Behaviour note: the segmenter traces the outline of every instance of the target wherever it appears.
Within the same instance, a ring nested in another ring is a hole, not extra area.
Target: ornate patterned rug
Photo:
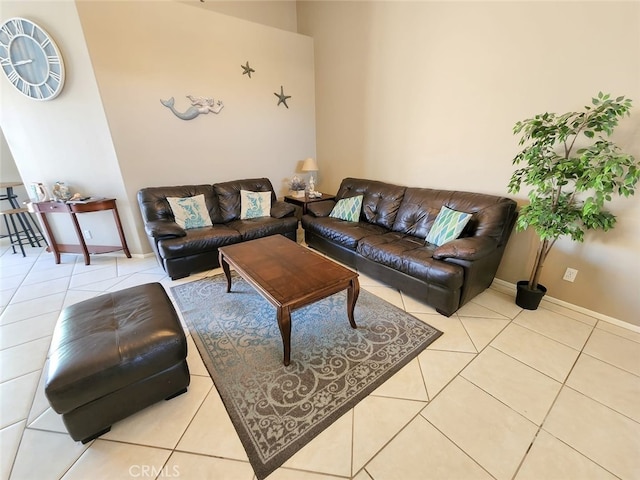
[[[443,333],[362,289],[355,308],[355,319],[359,329],[352,329],[347,318],[346,292],[342,292],[292,313],[291,363],[287,368],[283,365],[282,342],[276,319],[276,309],[260,296],[248,283],[234,273],[231,293],[227,293],[224,274],[170,288],[201,356],[217,388],[259,480],[263,479],[322,431],[399,370]]]

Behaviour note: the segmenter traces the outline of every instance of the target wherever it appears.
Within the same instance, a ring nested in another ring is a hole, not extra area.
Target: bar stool
[[[22,184],[19,182],[9,182],[5,183],[0,183],[0,188],[6,188],[6,194],[0,194],[0,201],[7,200],[12,208],[4,210],[0,210],[0,214],[4,219],[5,224],[8,234],[1,237],[8,236],[14,253],[16,253],[16,244],[20,247],[23,257],[26,256],[24,249],[26,242],[33,247],[37,246],[41,247],[41,241],[46,245],[46,240],[40,228],[31,215],[27,208],[20,208],[18,203],[17,196],[12,188]],[[23,240],[27,241],[23,244]]]

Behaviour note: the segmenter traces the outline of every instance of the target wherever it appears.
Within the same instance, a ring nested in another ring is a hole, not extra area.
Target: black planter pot
[[[517,287],[516,304],[524,309],[531,310],[536,310],[547,290],[542,284],[538,284],[537,289],[533,290],[528,287],[528,281],[517,281]]]

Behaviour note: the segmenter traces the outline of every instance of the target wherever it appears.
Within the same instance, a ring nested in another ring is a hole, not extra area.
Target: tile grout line
[[[592,398],[568,386],[566,383],[570,376],[579,359],[582,354],[587,355],[589,354],[584,353],[584,349],[589,340],[597,327],[598,323],[597,321],[596,325],[591,325],[591,331],[588,338],[584,343],[582,347],[579,351],[578,355],[572,366],[561,385],[560,389],[556,395],[547,412],[544,419],[541,423],[537,430],[535,436],[534,434],[533,440],[527,449],[514,475],[514,479],[515,478],[520,469],[528,455],[539,434],[542,429],[543,431],[543,426],[547,419],[551,411],[556,403],[559,396],[562,391],[565,387],[586,396],[588,398]],[[455,378],[461,376],[462,372],[474,361],[475,361],[479,354],[484,351],[487,347],[491,346],[491,344],[495,339],[510,323],[514,323],[515,318],[520,314],[518,314],[513,318],[504,317],[509,321],[482,349],[478,352],[474,354],[474,358],[464,367],[463,367],[461,371],[456,374],[451,381],[444,386],[439,392],[434,395],[434,400]],[[369,473],[366,468],[374,458],[376,458],[387,446],[391,441],[397,437],[400,433],[406,429],[406,427],[416,419],[416,417],[421,416],[421,410],[403,427],[393,436],[391,440],[384,445],[381,449],[377,451],[375,455],[368,460],[368,462],[356,473],[359,473],[363,471],[372,478],[373,478]],[[351,453],[351,466],[352,464],[351,473],[352,478],[355,476],[353,470],[354,453],[355,443],[355,431],[354,433],[355,425],[355,415],[352,416],[352,430]],[[478,350],[477,346],[469,334],[469,333],[463,323],[464,331],[471,340],[473,346],[475,350]],[[198,409],[192,418],[187,428],[193,422],[195,417],[197,413],[202,407],[207,397],[205,394],[205,398],[198,408]],[[581,453],[569,445],[565,444],[571,448],[579,454],[604,469],[604,468],[593,460],[585,456]],[[20,445],[22,442],[22,435],[24,435],[24,431],[28,428],[26,420],[25,422],[25,426],[23,429],[20,441],[17,448],[16,452],[20,450]],[[426,383],[425,386],[425,390],[427,393],[428,403],[430,403],[433,399],[430,398],[429,393],[426,388]],[[628,339],[626,340],[634,341],[617,334],[607,331],[607,333],[618,336],[618,337]],[[565,346],[565,344],[554,339],[543,334],[542,335]],[[26,274],[23,278],[22,282],[20,282],[20,286],[16,289],[16,293],[23,284],[24,280],[27,276]],[[29,272],[34,268],[37,262],[33,262],[30,268],[29,267]],[[168,458],[170,458],[173,452],[179,451],[174,447],[171,451],[171,453]],[[406,305],[402,297],[402,302],[403,308],[406,312]],[[85,450],[72,465],[74,465],[78,460],[87,451]],[[69,289],[66,290],[63,305],[66,300]],[[13,461],[10,472],[13,469],[15,461],[15,455]],[[73,271],[69,277],[69,282],[74,274]],[[44,366],[41,370],[41,377],[44,373]],[[194,452],[186,452],[184,453],[190,453],[195,455],[199,455]],[[469,456],[464,450],[460,449],[465,455]],[[127,274],[123,277],[129,277],[133,274]],[[425,378],[423,374],[422,377],[423,383],[425,382]],[[422,375],[422,369],[419,362],[420,371]],[[186,431],[186,428],[181,437],[181,439]],[[605,405],[598,402],[605,407],[610,408]],[[429,421],[425,419],[429,424],[433,425]],[[558,312],[554,312],[562,315],[564,314]],[[105,291],[101,293],[108,293],[108,291]],[[35,428],[34,428],[31,430],[40,430]],[[223,457],[217,457],[213,456],[216,458],[225,458]],[[343,477],[336,476],[336,478],[341,478]],[[515,412],[512,408],[507,406],[509,408]],[[33,408],[33,399],[32,404],[31,408]],[[481,465],[479,466],[486,471]],[[121,443],[128,443],[126,442],[118,442]],[[461,320],[459,317],[458,319],[460,322]],[[597,400],[593,399],[593,400],[597,402]],[[60,433],[59,431],[54,433]],[[114,440],[108,440],[114,442]],[[305,469],[300,471],[306,471]],[[253,477],[255,479],[255,473]],[[522,326],[526,329],[527,327]],[[476,463],[475,460],[471,459]],[[38,257],[41,255],[39,253]],[[566,318],[571,318],[570,316]],[[534,331],[536,333],[540,333],[538,332]],[[615,412],[612,408],[611,410]],[[178,444],[179,442],[181,440],[178,440]],[[579,320],[573,319],[577,321]],[[515,359],[521,363],[520,361]],[[440,432],[443,434],[444,436],[444,433]],[[563,443],[562,441],[557,439]],[[491,396],[494,398],[496,397]],[[546,434],[547,433],[545,429]],[[518,325],[521,326],[523,325]],[[602,330],[604,329],[599,329]],[[568,347],[571,348],[573,347]],[[595,358],[597,357],[592,357]],[[46,365],[46,360],[45,363]],[[609,362],[604,362],[607,363]],[[532,368],[534,367],[529,367]],[[215,389],[215,384],[214,387]],[[35,394],[34,397],[35,399]],[[28,416],[27,419],[28,421]],[[177,443],[176,446],[177,448]],[[297,469],[292,469],[295,470]]]
[[[34,404],[38,389],[43,373],[44,365],[40,369],[40,374],[39,378],[38,383],[32,397],[31,398],[31,402],[27,416],[25,419],[24,427],[20,434],[20,439],[17,443],[17,447],[15,451],[15,454],[11,460],[11,466],[8,471],[9,471],[9,478],[11,478],[15,464],[17,458],[24,439],[24,434],[28,427],[28,420],[32,409]],[[16,293],[23,284],[24,280],[32,270],[37,260],[31,263],[31,265],[27,273],[23,278],[19,285],[16,289]],[[44,250],[44,247],[39,254],[37,258],[40,258],[40,256]],[[45,365],[47,360],[48,356],[48,351],[45,360]]]
[[[457,319],[461,323],[466,334],[469,337],[476,352],[474,358],[469,362],[446,384],[431,398],[425,384],[425,390],[428,400],[427,405],[420,410],[375,453],[358,472],[363,470],[374,480],[376,479],[368,472],[367,467],[376,457],[414,421],[419,417],[421,417],[442,435],[446,438],[467,457],[475,464],[493,478],[496,478],[491,474],[477,461],[472,457],[460,446],[439,429],[425,417],[421,414],[432,401],[436,399],[440,393],[444,391],[455,379],[461,375],[462,371],[470,365],[491,343],[515,318],[504,317],[509,321],[479,353],[478,349],[458,315],[456,313]],[[421,374],[424,382],[424,376],[419,362],[418,362]],[[455,352],[458,353],[472,353],[470,352]]]
[[[515,480],[540,433],[543,431],[568,447],[584,458],[616,477],[616,475],[604,466],[584,454],[543,428],[547,420],[558,400],[562,392],[566,388],[575,391],[597,403],[617,413],[620,413],[596,400],[572,388],[566,384],[580,358],[584,353],[584,349],[596,329],[597,324],[593,326],[591,331],[584,343],[571,367],[565,377],[558,391],[550,405],[533,438],[514,474],[511,480]]]

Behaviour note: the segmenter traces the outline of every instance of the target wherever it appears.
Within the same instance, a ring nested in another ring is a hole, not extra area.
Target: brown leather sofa
[[[441,315],[450,316],[464,304],[490,286],[497,270],[517,216],[516,202],[508,198],[476,193],[408,187],[364,179],[346,178],[342,182],[335,199],[311,204],[302,219],[306,243],[311,247],[434,307]],[[424,240],[443,205],[455,210],[473,214],[459,238],[439,246],[428,243]],[[364,195],[359,222],[352,222],[328,217],[338,199]]]
[[[218,183],[211,185],[190,185],[142,188],[138,193],[137,197],[148,239],[160,263],[172,279],[184,278],[194,272],[207,270],[218,267],[218,247],[271,235],[281,234],[295,241],[298,222],[293,205],[277,200],[272,184],[267,178],[256,178]],[[203,193],[213,226],[184,230],[175,221],[167,197],[192,197]],[[241,204],[240,189],[256,192],[271,192],[271,209],[269,217],[240,219]]]

